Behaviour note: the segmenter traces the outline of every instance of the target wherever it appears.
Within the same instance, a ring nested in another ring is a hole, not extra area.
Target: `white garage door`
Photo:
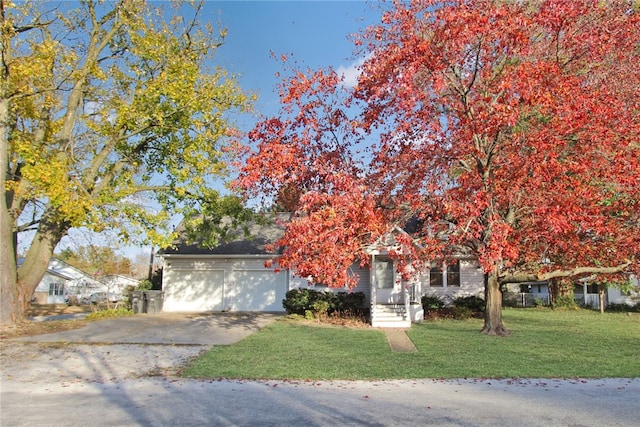
[[[282,272],[276,273],[270,270],[234,270],[232,276],[233,280],[229,287],[229,296],[231,300],[232,311],[283,311],[282,300],[284,299],[286,291],[286,273]]]
[[[172,312],[196,312],[219,311],[223,310],[223,304],[224,284],[225,274],[224,270],[180,270],[171,270],[167,278],[162,280],[165,284],[163,288],[165,292],[163,306],[163,311]]]
[[[287,288],[287,273],[283,271],[278,273],[264,267],[262,261],[245,259],[175,259],[165,261],[165,273],[163,279],[164,298],[163,311],[170,312],[244,311],[284,311],[282,304]]]

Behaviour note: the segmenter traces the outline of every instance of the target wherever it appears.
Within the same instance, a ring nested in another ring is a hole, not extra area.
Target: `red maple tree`
[[[530,2],[417,0],[409,3],[396,2],[385,10],[380,24],[368,28],[355,39],[358,52],[366,57],[356,86],[349,89],[332,69],[297,71],[281,84],[282,111],[279,117],[262,120],[250,134],[258,149],[249,156],[237,183],[250,196],[276,197],[285,190],[295,215],[280,243],[286,250],[278,262],[335,287],[353,283],[346,271],[355,260],[367,264],[366,248],[396,225],[417,217],[421,228],[404,242],[403,250],[395,255],[403,274],[411,263],[450,257],[463,250],[476,256],[485,274],[485,334],[502,335],[508,333],[502,321],[501,286],[510,282],[637,272],[640,247],[640,10],[627,2],[571,1],[534,1]]]

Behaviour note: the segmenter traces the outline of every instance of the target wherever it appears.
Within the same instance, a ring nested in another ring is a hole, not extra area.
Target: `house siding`
[[[68,285],[70,281],[55,275],[46,272],[37,287],[34,294],[36,298],[36,303],[41,304],[61,304],[65,303],[65,294],[69,292]],[[62,291],[60,295],[50,295],[50,289],[51,285],[58,285]]]
[[[460,286],[434,287],[430,287],[430,275],[428,271],[419,276],[422,287],[422,295],[435,295],[441,298],[447,304],[451,304],[457,297],[474,296],[482,295],[484,288],[484,275],[476,260],[459,260],[460,266]]]
[[[478,264],[473,260],[460,260],[460,286],[438,287],[430,287],[430,274],[428,270],[407,281],[403,280],[401,285],[409,287],[407,289],[414,287],[416,294],[412,298],[418,303],[421,295],[437,295],[448,304],[452,302],[455,298],[482,294],[484,289],[484,276]],[[352,271],[359,276],[357,285],[351,292],[363,292],[366,296],[368,306],[371,300],[370,270],[366,268],[361,269],[357,263],[352,266]],[[293,274],[290,283],[290,289],[303,288],[308,288],[322,291],[339,292],[349,292],[346,287],[340,288],[330,288],[326,286],[314,286],[305,278],[298,277]]]
[[[350,273],[359,277],[356,285],[351,291],[348,287],[331,288],[327,286],[321,286],[315,285],[306,278],[296,276],[293,272],[290,281],[290,289],[294,289],[307,288],[316,290],[336,293],[341,292],[363,292],[366,297],[366,304],[370,304],[370,270],[367,268],[360,268],[359,264],[355,263],[350,269]]]

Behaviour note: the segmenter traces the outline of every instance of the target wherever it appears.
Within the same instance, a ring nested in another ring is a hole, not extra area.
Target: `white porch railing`
[[[550,295],[545,293],[517,293],[517,304],[522,307],[534,307],[541,302],[545,305],[550,305]],[[599,306],[599,295],[590,293],[591,294],[575,294],[574,299],[578,305],[590,307],[597,310]],[[605,307],[608,303],[607,298],[605,294]],[[510,303],[514,303],[513,298]]]
[[[599,309],[599,304],[600,298],[598,294],[590,293],[585,294],[575,294],[574,298],[577,304],[582,306],[589,307],[595,309]],[[604,307],[606,307],[608,304],[607,296],[605,295]]]

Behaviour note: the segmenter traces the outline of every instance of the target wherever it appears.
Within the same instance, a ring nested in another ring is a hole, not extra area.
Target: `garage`
[[[282,302],[288,287],[288,275],[286,271],[277,272],[264,266],[264,260],[254,258],[220,258],[214,255],[207,256],[165,255],[163,279],[164,302],[162,311],[169,312],[253,311],[283,311]]]
[[[179,226],[177,230],[179,236],[171,246],[160,251],[158,255],[163,261],[162,289],[164,293],[163,312],[261,311],[284,312],[282,303],[289,286],[289,271],[275,271],[271,261],[279,255],[279,251],[272,252],[269,248],[269,244],[276,241],[283,233],[283,224],[289,218],[288,214],[280,214],[276,217],[244,225],[236,230],[230,230],[225,240],[215,247],[206,247],[197,242],[191,242],[183,225]]]

